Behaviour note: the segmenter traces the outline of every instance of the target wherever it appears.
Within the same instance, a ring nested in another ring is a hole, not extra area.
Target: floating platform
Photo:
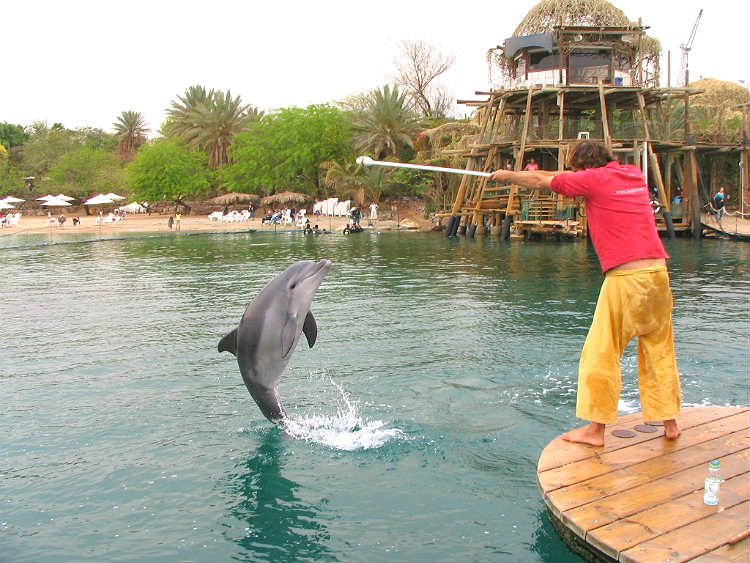
[[[607,426],[605,446],[599,448],[565,442],[559,436],[543,450],[538,463],[537,479],[553,524],[561,536],[576,553],[591,561],[643,562],[722,561],[749,562],[750,556],[750,409],[743,407],[697,407],[684,409],[678,420],[682,435],[675,441],[665,439],[662,424],[644,422],[640,413],[622,417],[617,425]],[[703,489],[709,461],[720,460],[722,480],[718,507],[703,504]],[[631,437],[616,437],[623,432]]]

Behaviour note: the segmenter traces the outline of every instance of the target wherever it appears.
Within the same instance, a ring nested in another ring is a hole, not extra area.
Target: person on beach
[[[167,223],[170,230],[173,228],[174,220],[174,218],[170,215]]]
[[[175,227],[175,231],[180,231],[181,217],[182,217],[181,213],[177,213],[175,216],[175,221],[174,223]]]
[[[573,172],[545,171],[511,172],[499,169],[491,174],[490,180],[511,183],[535,189],[548,189],[569,197],[582,196],[585,200],[590,236],[605,276],[592,321],[579,361],[576,417],[589,421],[588,425],[564,434],[563,440],[603,447],[606,425],[617,423],[617,409],[621,386],[620,359],[629,341],[638,337],[638,378],[644,421],[663,421],[666,439],[675,439],[681,434],[676,419],[680,411],[680,384],[675,355],[671,312],[673,302],[666,265],[667,254],[659,238],[650,204],[648,187],[638,166],[619,164],[610,150],[598,143],[585,140],[578,143],[569,154],[568,165]]]

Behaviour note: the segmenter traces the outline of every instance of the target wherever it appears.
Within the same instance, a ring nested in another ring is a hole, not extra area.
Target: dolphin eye
[[[290,289],[295,289],[296,287],[296,283],[292,283],[290,286]]]

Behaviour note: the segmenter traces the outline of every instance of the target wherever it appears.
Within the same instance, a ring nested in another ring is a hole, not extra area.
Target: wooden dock
[[[607,427],[605,447],[599,448],[565,442],[558,437],[543,450],[538,463],[538,482],[555,528],[572,549],[588,560],[629,562],[734,561],[750,562],[750,409],[744,407],[697,407],[684,409],[679,419],[682,434],[676,441],[665,440],[661,425],[645,424],[640,413],[622,417],[617,425]],[[703,504],[703,486],[709,462],[714,459],[720,460],[722,480],[718,507]],[[611,433],[616,430],[630,430],[631,437],[618,438]]]
[[[701,218],[702,227],[711,231],[717,234],[741,240],[750,240],[750,220],[744,218],[735,212],[733,215],[725,215],[720,224],[713,213],[702,213]]]

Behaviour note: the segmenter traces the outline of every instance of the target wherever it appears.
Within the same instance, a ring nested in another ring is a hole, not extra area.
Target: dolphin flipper
[[[303,326],[302,330],[306,337],[308,342],[309,348],[312,348],[316,341],[317,337],[317,325],[314,317],[311,311],[308,311]]]
[[[230,351],[233,355],[237,356],[237,329],[235,329],[223,337],[220,341],[218,345],[218,351],[221,352],[226,351]]]

